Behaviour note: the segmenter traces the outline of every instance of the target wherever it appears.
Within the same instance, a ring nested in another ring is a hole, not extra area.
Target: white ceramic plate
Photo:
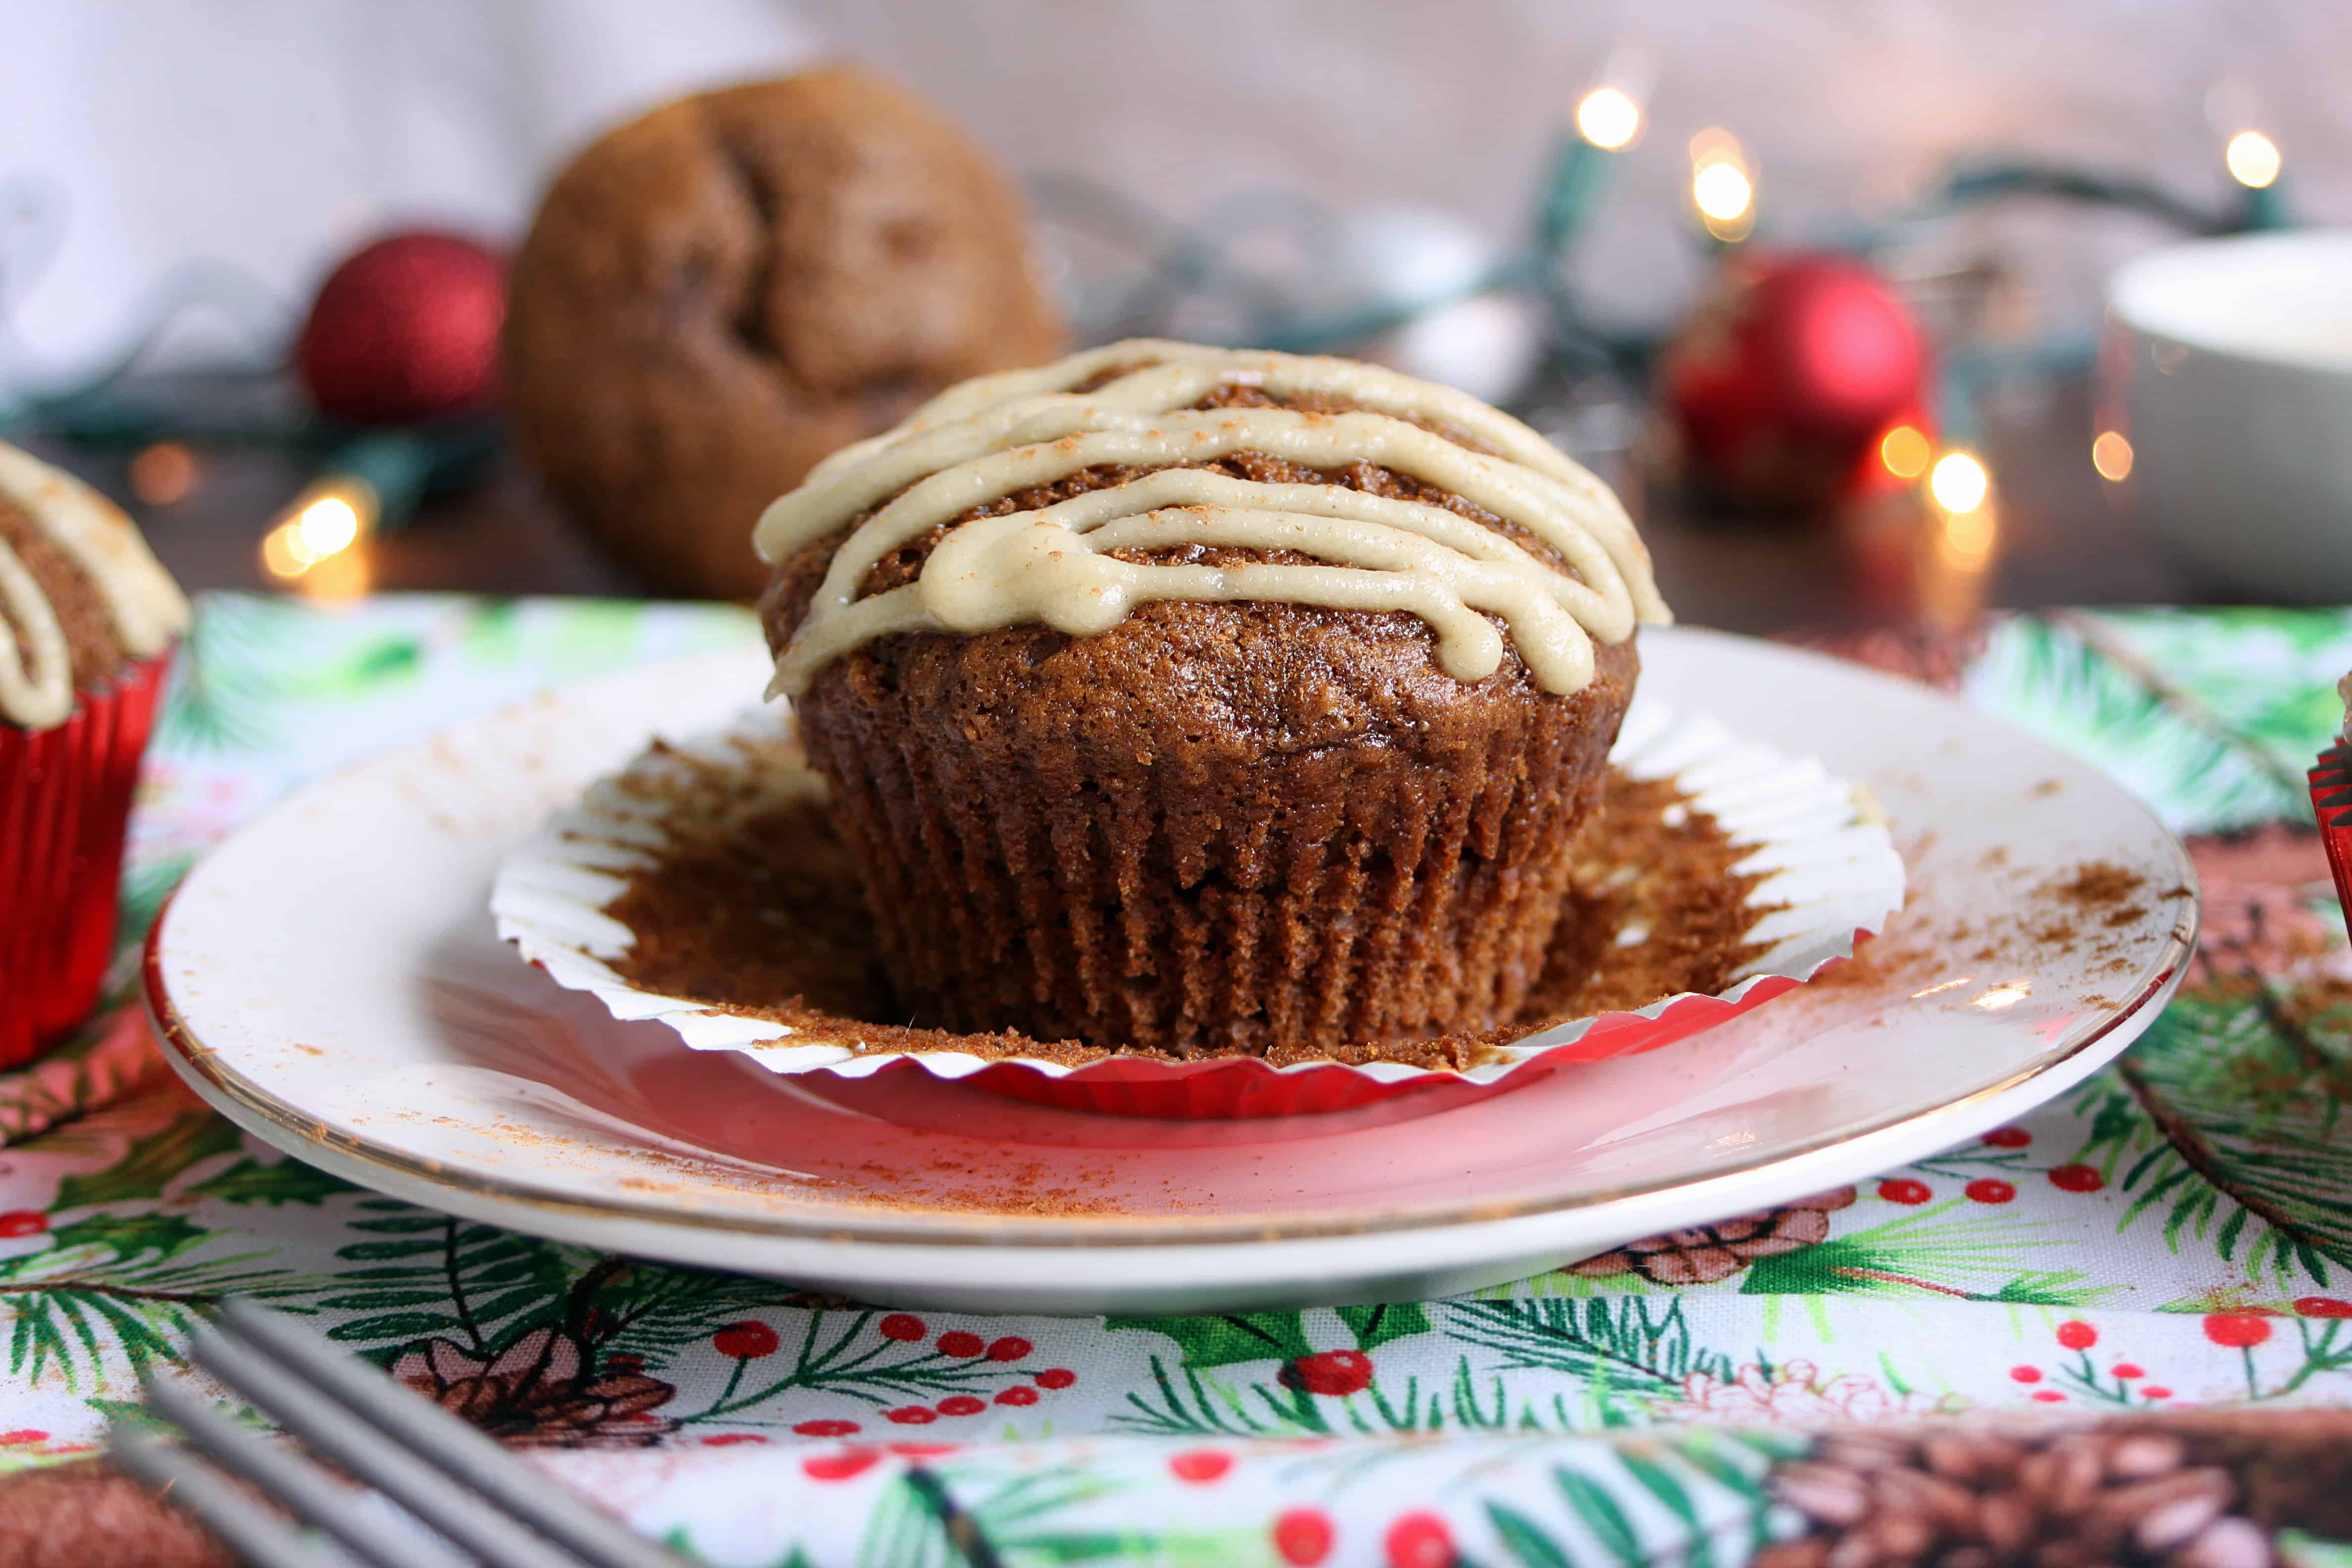
[[[1643,691],[1666,705],[1738,715],[1752,737],[1865,783],[1892,815],[1914,897],[1843,978],[1826,978],[1695,1039],[1647,1055],[1559,1070],[1518,1089],[1435,1090],[1361,1110],[1259,1122],[1158,1122],[1057,1111],[897,1068],[865,1079],[773,1076],[731,1054],[690,1052],[660,1023],[624,1023],[520,963],[495,941],[486,899],[499,857],[556,805],[662,734],[718,726],[765,677],[758,651],[673,663],[551,694],[344,772],[296,796],[221,846],[185,881],[150,942],[147,992],[169,1058],[201,1095],[260,1137],[348,1179],[453,1213],[621,1252],[762,1273],[888,1303],[1031,1311],[1187,1310],[1427,1297],[1517,1278],[1651,1233],[1769,1205],[1864,1176],[1975,1136],[2084,1078],[2137,1036],[2178,983],[2197,923],[2193,875],[2179,845],[2147,811],[2094,769],[1919,687],[1808,654],[1697,630],[1644,630]],[[2077,910],[2048,890],[2089,865],[2139,878],[2132,896]]]

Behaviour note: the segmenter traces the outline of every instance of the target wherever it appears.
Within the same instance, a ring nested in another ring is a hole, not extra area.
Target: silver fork
[[[232,1302],[192,1340],[190,1358],[339,1468],[365,1483],[488,1568],[687,1568],[682,1558],[632,1533],[606,1514],[527,1466],[462,1419],[320,1342],[288,1319],[247,1303]],[[255,1499],[231,1474],[336,1540],[356,1559],[383,1568],[412,1568],[419,1545],[356,1506],[360,1495],[292,1447],[247,1428],[184,1384],[150,1382],[149,1407],[178,1427],[184,1438],[118,1428],[110,1440],[116,1468],[164,1489],[255,1568],[324,1568],[334,1560],[310,1535]]]

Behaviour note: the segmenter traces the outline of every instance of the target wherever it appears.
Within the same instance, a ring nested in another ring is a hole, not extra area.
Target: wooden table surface
[[[1675,484],[1612,475],[1642,520],[1664,593],[1682,620],[1748,633],[1917,625],[1965,626],[1985,606],[2211,602],[2217,595],[2135,526],[2127,493],[2097,479],[2089,461],[2091,427],[2084,387],[2064,383],[2039,387],[1990,414],[1987,459],[1996,479],[1996,542],[1989,558],[1955,549],[1942,521],[1915,496],[1899,496],[1813,518],[1743,517],[1694,503]],[[429,505],[408,529],[368,546],[367,578],[373,590],[627,595],[640,591],[584,542],[511,460],[478,489]],[[189,590],[272,588],[257,558],[260,534],[310,477],[293,458],[257,451],[204,454],[195,488],[170,506],[142,506],[131,500],[123,460],[34,443],[127,501],[165,563]]]

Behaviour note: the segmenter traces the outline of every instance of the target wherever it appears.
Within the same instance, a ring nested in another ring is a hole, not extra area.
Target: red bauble
[[[1928,357],[1921,331],[1883,278],[1861,263],[1840,256],[1784,252],[1734,255],[1715,290],[1670,343],[1662,366],[1661,394],[1695,476],[1706,485],[1743,500],[1779,505],[1819,506],[1885,478],[1878,445],[1891,427],[1919,423]]]
[[[419,231],[394,235],[370,244],[338,264],[320,287],[297,345],[296,361],[303,381],[321,413],[361,424],[403,424],[478,409],[494,401],[498,387],[499,339],[506,307],[505,266],[501,256],[474,241],[446,233]]]

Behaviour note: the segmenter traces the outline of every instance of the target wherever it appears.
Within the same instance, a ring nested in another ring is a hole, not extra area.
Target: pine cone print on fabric
[[[1595,1279],[1633,1272],[1653,1282],[1671,1286],[1715,1283],[1740,1272],[1757,1258],[1790,1252],[1828,1238],[1829,1215],[1856,1202],[1856,1189],[1851,1185],[1803,1198],[1779,1207],[1730,1217],[1710,1225],[1676,1230],[1636,1241],[1570,1266],[1569,1272]]]
[[[1774,1497],[1802,1520],[1803,1536],[1769,1546],[1753,1560],[1757,1568],[1896,1568],[1906,1563],[1966,1568],[2029,1563],[2037,1568],[2267,1568],[2278,1561],[2272,1532],[2285,1523],[2336,1534],[2352,1511],[2344,1492],[2352,1480],[2352,1415],[2315,1410],[2297,1422],[2128,1418],[2077,1429],[1841,1434],[1822,1440],[1811,1458],[1777,1464],[1769,1479]]]
[[[392,1376],[505,1443],[538,1447],[634,1447],[652,1445],[675,1426],[646,1414],[675,1398],[674,1386],[615,1364],[598,1375],[575,1338],[550,1325],[532,1330],[497,1355],[476,1355],[448,1340],[436,1338],[407,1350],[391,1367]]]

